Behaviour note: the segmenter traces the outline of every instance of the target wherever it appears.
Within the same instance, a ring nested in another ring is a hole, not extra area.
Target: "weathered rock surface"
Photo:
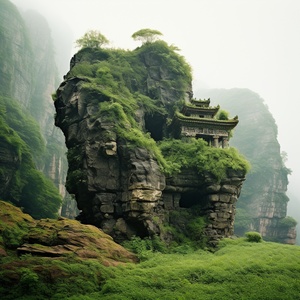
[[[19,255],[28,254],[51,257],[59,257],[74,254],[81,258],[94,258],[103,261],[104,264],[109,265],[113,265],[119,262],[132,262],[137,261],[136,257],[121,246],[115,243],[109,235],[105,234],[98,228],[92,225],[84,225],[77,221],[63,218],[57,220],[43,219],[36,222],[36,226],[30,230],[24,239],[25,243],[18,247],[17,251]]]
[[[101,260],[106,265],[115,265],[121,262],[137,262],[136,256],[126,250],[121,246],[115,243],[111,237],[95,226],[89,225],[84,225],[77,221],[64,218],[59,218],[58,220],[48,219],[35,220],[28,215],[21,212],[21,210],[6,202],[0,200],[0,233],[2,237],[0,247],[0,256],[6,256],[6,249],[16,249],[19,255],[25,254],[29,254],[46,257],[65,257],[68,255],[74,255],[79,258],[85,259],[90,258]],[[14,240],[13,245],[11,240]]]
[[[163,208],[171,213],[174,210],[181,210],[187,208],[197,207],[199,215],[207,218],[208,223],[203,233],[209,238],[209,243],[215,246],[220,238],[232,236],[236,209],[236,203],[241,191],[242,185],[244,180],[244,176],[243,172],[231,171],[228,172],[228,177],[220,182],[217,182],[209,176],[200,176],[195,171],[187,170],[177,176],[172,178],[168,178],[166,187],[163,193]]]
[[[85,223],[93,224],[101,228],[118,242],[136,235],[143,237],[156,235],[160,235],[162,239],[167,239],[161,229],[161,225],[170,222],[170,214],[174,211],[179,211],[196,206],[201,206],[199,214],[207,219],[207,226],[204,231],[210,243],[214,246],[219,238],[232,235],[236,202],[239,195],[245,174],[228,170],[228,177],[219,183],[208,175],[199,174],[193,170],[187,170],[171,178],[166,178],[159,167],[157,160],[147,149],[139,147],[129,147],[117,134],[114,128],[114,124],[104,121],[99,113],[99,100],[93,98],[86,94],[82,86],[86,79],[78,77],[73,77],[68,74],[58,89],[55,104],[57,114],[55,121],[57,126],[61,128],[65,136],[68,153],[69,169],[67,177],[67,188],[70,194],[74,194],[78,207],[81,212],[78,219]],[[153,54],[144,57],[145,68],[149,71],[146,83],[146,89],[157,95],[165,107],[174,105],[178,96],[178,91],[163,84],[171,75],[163,68],[159,67],[159,59]],[[146,120],[144,111],[139,110],[136,115],[142,127],[152,128],[150,122],[155,120]],[[71,68],[81,61],[81,56],[75,55],[71,62]],[[163,132],[165,118],[160,124],[157,130]],[[185,97],[191,97],[192,93],[188,87]],[[161,132],[158,137],[164,137]]]
[[[158,166],[157,162],[147,150],[142,148],[128,149],[121,141],[117,141],[117,136],[112,130],[112,124],[103,123],[100,118],[94,121],[93,115],[98,111],[97,104],[88,103],[88,101],[80,91],[80,79],[72,78],[63,83],[59,89],[61,98],[55,102],[57,110],[56,124],[61,127],[66,137],[66,144],[73,158],[69,160],[68,191],[75,196],[79,208],[82,212],[79,219],[85,223],[90,223],[100,227],[106,232],[113,235],[114,227],[120,234],[128,232],[135,234],[148,235],[146,220],[150,218],[161,197],[165,184],[165,178]]]

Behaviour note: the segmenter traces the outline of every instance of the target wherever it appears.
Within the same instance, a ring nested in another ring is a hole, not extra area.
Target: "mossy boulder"
[[[130,262],[136,262],[137,258],[121,246],[115,243],[110,236],[106,234],[100,229],[91,225],[82,225],[79,221],[62,218],[56,219],[47,219],[35,220],[27,214],[25,214],[18,208],[7,202],[0,201],[0,253],[3,257],[9,254],[20,256],[26,254],[31,254],[32,256],[53,257],[58,257],[63,259],[69,256],[85,259],[93,258],[99,260],[105,265],[115,265],[119,263]]]

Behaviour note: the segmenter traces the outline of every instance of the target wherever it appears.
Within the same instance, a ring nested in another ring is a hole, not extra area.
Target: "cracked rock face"
[[[228,172],[228,178],[219,183],[215,181],[208,175],[199,174],[192,170],[186,170],[171,178],[167,178],[161,171],[157,161],[147,149],[136,147],[128,147],[117,135],[112,124],[102,121],[100,117],[96,118],[95,114],[98,110],[97,106],[85,96],[80,87],[81,82],[80,78],[70,78],[63,82],[57,92],[58,98],[55,103],[57,113],[56,118],[56,125],[61,128],[65,135],[69,162],[68,182],[67,186],[69,193],[74,194],[78,207],[82,211],[78,217],[82,222],[96,225],[112,236],[118,242],[136,235],[143,237],[157,234],[164,238],[159,225],[172,222],[170,216],[174,211],[180,211],[197,206],[201,207],[199,214],[207,219],[207,225],[204,232],[211,244],[216,244],[218,239],[232,235],[236,202],[239,195],[244,178],[244,174],[235,172]]]
[[[205,219],[205,225],[201,233],[211,245],[215,245],[220,238],[232,235],[236,202],[240,193],[245,174],[228,170],[228,177],[219,183],[208,174],[202,174],[190,169],[183,170],[180,174],[166,177],[153,154],[145,148],[128,143],[119,134],[113,120],[105,118],[100,110],[99,102],[110,101],[109,97],[99,92],[95,95],[87,92],[84,87],[89,78],[76,76],[71,72],[76,65],[86,61],[93,64],[94,61],[86,50],[75,55],[71,61],[71,70],[66,76],[57,91],[55,105],[56,111],[55,124],[64,132],[68,155],[69,167],[66,186],[69,193],[74,195],[80,212],[78,219],[85,223],[92,224],[101,228],[119,242],[128,239],[134,235],[142,237],[157,235],[169,243],[175,237],[166,228],[170,225],[178,226],[178,230],[185,234],[189,234],[189,214]],[[183,101],[192,97],[191,84],[187,82],[184,92],[181,88],[176,89],[176,85],[172,86],[170,82],[175,82],[178,75],[171,72],[167,65],[160,64],[162,57],[151,51],[140,54],[141,67],[145,72],[141,93],[155,100],[155,104],[165,109],[167,113],[153,115],[142,106],[136,109],[134,118],[145,132],[149,132],[154,140],[160,140],[166,137],[166,127],[167,117],[171,118],[178,101]],[[137,83],[131,78],[131,88],[135,89]],[[93,55],[100,55],[92,50]]]

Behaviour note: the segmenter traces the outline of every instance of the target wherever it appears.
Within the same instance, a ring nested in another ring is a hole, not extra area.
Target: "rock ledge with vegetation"
[[[232,236],[236,202],[248,168],[247,163],[234,148],[224,149],[210,147],[201,139],[173,139],[171,121],[174,114],[185,102],[192,99],[191,76],[190,67],[174,48],[161,41],[146,43],[132,51],[116,49],[86,48],[81,50],[72,58],[70,70],[54,96],[56,111],[55,123],[64,133],[68,150],[69,171],[67,177],[67,191],[74,195],[81,213],[78,218],[84,223],[93,224],[101,228],[119,242],[134,236],[147,237],[158,236],[168,242],[178,242],[178,236],[183,235],[203,245],[207,242],[214,246],[219,238]]]
[[[27,214],[25,214],[18,208],[4,201],[0,201],[0,232],[1,236],[0,243],[0,255],[4,257],[15,253],[19,255],[29,254],[33,256],[46,257],[55,257],[65,259],[71,256],[80,259],[85,259],[89,258],[96,259],[106,265],[116,265],[120,263],[131,262],[137,262],[136,256],[126,250],[121,246],[113,242],[112,238],[97,227],[90,225],[82,225],[79,221],[62,218],[57,220],[53,219],[47,219],[35,220]]]

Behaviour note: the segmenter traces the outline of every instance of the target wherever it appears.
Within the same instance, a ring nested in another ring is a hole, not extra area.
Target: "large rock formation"
[[[210,96],[215,103],[219,103],[225,109],[239,115],[240,119],[239,125],[234,132],[234,137],[231,144],[240,150],[245,155],[252,165],[252,171],[248,174],[238,205],[238,210],[235,229],[236,234],[243,235],[244,231],[254,230],[260,232],[265,239],[285,243],[294,244],[296,237],[295,221],[291,217],[287,217],[287,210],[288,198],[286,194],[288,183],[288,177],[289,171],[284,164],[284,158],[281,153],[280,146],[277,139],[277,127],[274,119],[268,110],[262,99],[255,93],[246,89],[232,89],[228,90],[220,89],[212,89],[210,90],[201,90],[197,91],[197,95],[203,97]]]
[[[198,235],[197,240],[206,237],[211,245],[215,245],[219,238],[232,235],[236,204],[246,172],[227,169],[227,177],[218,182],[211,174],[199,174],[194,168],[182,169],[180,174],[169,176],[164,174],[157,158],[149,148],[130,143],[115,126],[119,119],[107,119],[105,113],[100,106],[104,103],[118,102],[117,94],[108,96],[105,90],[98,92],[105,84],[104,77],[89,91],[88,86],[92,79],[74,72],[97,64],[99,75],[103,68],[100,64],[109,56],[108,51],[101,50],[85,49],[74,56],[71,62],[71,69],[58,89],[56,95],[56,125],[61,128],[65,136],[68,149],[69,169],[67,179],[67,190],[74,195],[81,213],[79,218],[82,222],[96,225],[111,235],[118,241],[137,235],[143,237],[157,235],[166,240],[173,238],[171,233],[163,229],[164,225],[178,225],[178,230],[189,231],[189,222],[199,216],[206,220]],[[155,50],[155,45],[148,45],[138,50],[140,67],[143,71],[143,85],[139,86],[140,82],[133,77],[130,82],[131,90],[141,91],[156,101],[156,105],[165,108],[165,114],[149,113],[144,106],[137,108],[133,114],[143,130],[148,130],[154,139],[159,140],[166,136],[168,115],[172,116],[175,106],[183,99],[190,98],[192,94],[190,81],[181,74],[181,81],[187,80],[183,91],[176,86],[176,73],[161,62],[163,57],[170,56],[170,49],[159,42],[156,47],[164,47],[163,55]],[[131,125],[125,123],[126,131],[139,132]],[[177,224],[176,212],[181,214],[182,224]],[[132,95],[128,94],[128,103]],[[190,212],[184,218],[184,212]],[[116,83],[121,88],[122,83]]]

